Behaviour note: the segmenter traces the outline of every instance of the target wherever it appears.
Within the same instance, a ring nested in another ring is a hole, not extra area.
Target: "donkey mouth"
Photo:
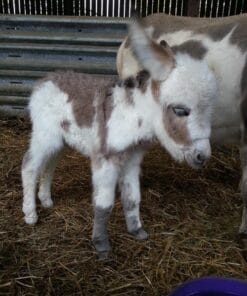
[[[185,154],[185,160],[190,167],[194,169],[202,169],[204,167],[208,160],[209,159],[203,156],[193,155],[193,156],[189,153],[187,154]]]

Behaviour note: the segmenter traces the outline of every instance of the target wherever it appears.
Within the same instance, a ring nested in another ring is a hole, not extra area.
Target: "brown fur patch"
[[[191,141],[188,130],[187,129],[186,122],[186,118],[178,117],[173,113],[172,107],[168,106],[168,107],[165,111],[163,121],[164,119],[164,125],[167,132],[170,137],[178,144],[188,145],[192,142]]]
[[[154,99],[158,101],[160,96],[160,82],[155,80],[152,80],[151,83],[151,89]]]
[[[142,70],[138,72],[136,76],[137,86],[141,91],[143,93],[145,93],[148,85],[148,81],[150,77],[150,73],[146,70]]]
[[[199,60],[203,59],[203,58],[207,52],[207,50],[200,41],[192,40],[188,41],[187,41],[179,45],[174,46],[171,48],[174,53],[181,52],[179,53],[184,53],[188,54],[192,57]]]
[[[171,50],[168,46],[164,48],[164,47],[158,44],[153,41],[151,43],[151,48],[155,56],[162,64],[171,65],[171,67],[172,69],[175,63],[175,60],[173,54]]]
[[[64,93],[68,94],[68,102],[72,103],[74,115],[77,123],[80,127],[90,127],[93,121],[94,116],[95,112],[93,105],[93,101],[97,92],[104,96],[112,84],[115,79],[109,78],[101,78],[91,75],[81,73],[77,73],[70,71],[66,72],[59,72],[53,73],[47,76],[46,81],[50,80],[61,89]]]
[[[63,120],[60,124],[62,128],[65,132],[68,132],[71,124],[68,120]]]
[[[148,85],[148,81],[150,77],[150,75],[148,71],[146,70],[142,70],[137,73],[136,78],[135,78],[132,76],[129,77],[119,83],[119,87],[122,87],[122,85],[125,89],[126,97],[126,101],[131,104],[135,103],[134,102],[133,95],[133,89],[135,88],[139,88],[143,94],[144,92],[145,94]]]
[[[107,123],[111,115],[113,108],[113,104],[112,91],[109,91],[105,93],[99,93],[97,97],[96,114],[96,121],[98,124],[98,134],[100,141],[101,149],[101,153],[106,155],[107,151],[106,142],[108,130],[107,125]]]

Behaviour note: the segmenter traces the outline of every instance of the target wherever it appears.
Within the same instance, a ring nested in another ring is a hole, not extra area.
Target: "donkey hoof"
[[[140,240],[146,240],[148,238],[148,234],[142,227],[140,228],[135,231],[131,232],[131,234],[135,239]]]
[[[109,252],[111,251],[111,247],[108,239],[104,239],[94,238],[93,240],[93,244],[97,252],[98,256],[100,260],[104,260],[108,258]]]
[[[24,219],[27,224],[32,225],[36,224],[38,220],[38,216],[37,215],[33,215],[31,216],[25,216]]]
[[[109,253],[111,252],[107,251],[103,251],[101,252],[97,252],[98,258],[100,261],[105,261],[109,259]]]
[[[244,231],[240,231],[238,236],[240,240],[244,240],[247,241],[247,233]]]
[[[53,203],[52,199],[47,199],[49,198],[41,200],[41,205],[45,208],[52,208],[53,207]]]
[[[242,239],[243,238],[247,239],[247,226],[245,222],[244,224],[245,220],[244,223],[243,221],[239,228],[239,235]]]

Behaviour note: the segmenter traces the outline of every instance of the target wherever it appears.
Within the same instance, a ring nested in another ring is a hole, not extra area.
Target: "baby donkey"
[[[140,195],[139,172],[146,144],[156,140],[178,161],[186,160],[191,167],[201,167],[210,156],[210,122],[212,107],[217,90],[214,76],[206,65],[183,55],[175,57],[169,47],[154,44],[143,29],[141,24],[136,22],[130,25],[130,44],[140,64],[147,69],[139,72],[136,77],[130,77],[122,81],[114,82],[113,78],[99,77],[71,72],[52,73],[36,85],[31,97],[29,107],[32,123],[32,134],[29,148],[24,157],[22,168],[22,179],[24,195],[23,208],[26,223],[33,224],[37,223],[36,201],[35,196],[37,179],[40,178],[38,196],[43,207],[52,207],[53,203],[50,190],[52,178],[57,160],[65,145],[73,147],[91,160],[94,211],[93,242],[98,253],[101,258],[106,258],[110,249],[110,245],[107,233],[107,223],[114,203],[115,187],[119,183],[128,232],[138,239],[147,239],[147,234],[142,226],[139,213]]]

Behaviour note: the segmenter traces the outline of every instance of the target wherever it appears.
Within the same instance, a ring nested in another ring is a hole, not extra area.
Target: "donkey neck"
[[[151,81],[144,91],[136,87],[130,89],[122,86],[115,87],[113,91],[113,102],[114,107],[111,115],[106,125],[108,130],[106,142],[106,145],[109,150],[120,151],[118,152],[125,150],[142,142],[151,142],[154,136],[153,122],[160,112],[157,102],[152,98]]]

